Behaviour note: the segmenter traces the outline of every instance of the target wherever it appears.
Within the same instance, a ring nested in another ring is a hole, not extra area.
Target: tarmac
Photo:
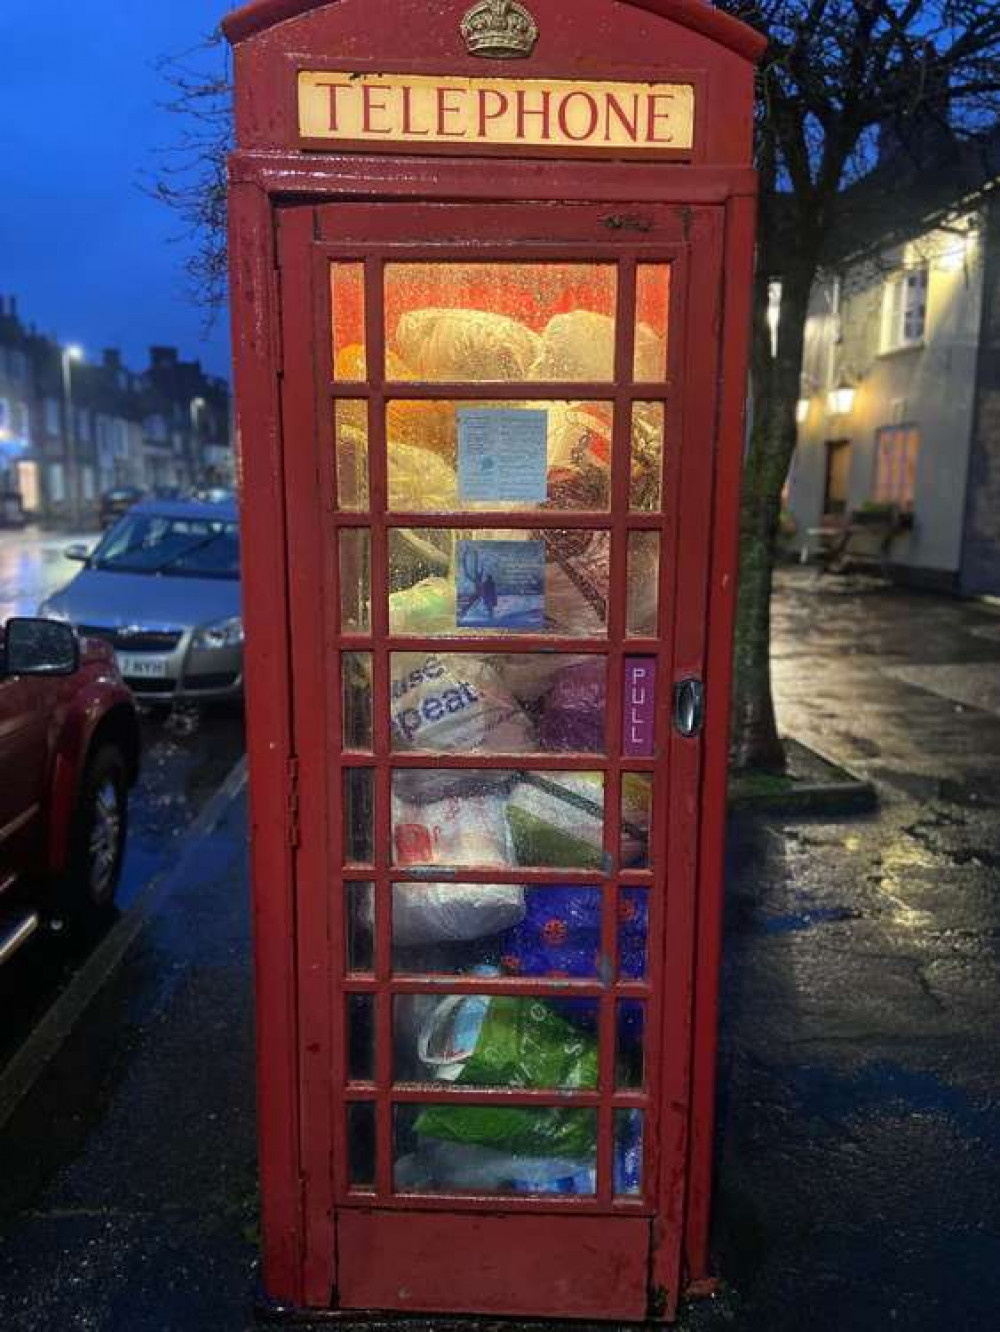
[[[987,606],[797,572],[782,575],[775,620],[775,675],[780,721],[787,732],[879,785],[879,812],[850,818],[740,818],[731,833],[714,1250],[722,1294],[684,1310],[681,1326],[694,1332],[885,1332],[997,1332],[1000,1314],[1000,612]],[[252,1001],[245,854],[244,774],[237,770],[198,822],[171,872],[144,891],[0,1080],[0,1328],[14,1332],[238,1332],[250,1328],[257,1238]]]

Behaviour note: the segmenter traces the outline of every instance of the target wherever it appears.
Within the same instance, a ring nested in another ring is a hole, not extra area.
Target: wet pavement
[[[782,726],[842,763],[878,780],[883,802],[879,814],[848,820],[756,820],[735,826],[731,844],[714,1255],[731,1288],[721,1298],[686,1310],[683,1325],[698,1332],[886,1332],[996,1332],[1000,1306],[1000,724],[991,671],[1000,672],[1000,614],[987,608],[833,579],[815,582],[809,572],[783,577],[776,619],[776,677]],[[243,853],[245,813],[237,798],[180,857],[158,906],[61,1051],[0,1136],[0,1328],[118,1332],[237,1332],[251,1325],[248,1309],[255,1234],[251,1012]]]

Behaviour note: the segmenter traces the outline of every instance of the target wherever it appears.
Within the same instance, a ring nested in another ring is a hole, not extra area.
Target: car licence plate
[[[163,658],[124,654],[117,654],[118,668],[125,679],[166,679],[168,675],[168,659]]]

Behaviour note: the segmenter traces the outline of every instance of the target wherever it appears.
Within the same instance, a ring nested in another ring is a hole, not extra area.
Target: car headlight
[[[244,633],[242,617],[237,616],[199,628],[195,633],[193,639],[193,647],[197,650],[217,650],[241,646],[244,641]]]

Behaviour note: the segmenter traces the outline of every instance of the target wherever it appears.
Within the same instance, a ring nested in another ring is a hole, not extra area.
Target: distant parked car
[[[80,924],[110,911],[118,884],[126,839],[129,791],[137,779],[140,759],[139,727],[134,702],[119,674],[111,650],[101,642],[80,642],[70,626],[41,620],[13,619],[0,629],[0,965],[4,962],[49,919]]]
[[[101,498],[99,510],[99,519],[102,530],[110,527],[145,497],[145,492],[140,487],[126,486],[107,491]]]
[[[93,551],[79,545],[66,550],[66,557],[82,561],[85,567],[67,586],[45,602],[38,613],[73,624],[82,636],[102,638],[114,648],[123,677],[136,695],[155,702],[241,699],[243,690],[243,624],[241,612],[239,532],[235,505],[148,500],[134,508],[109,531]]]

